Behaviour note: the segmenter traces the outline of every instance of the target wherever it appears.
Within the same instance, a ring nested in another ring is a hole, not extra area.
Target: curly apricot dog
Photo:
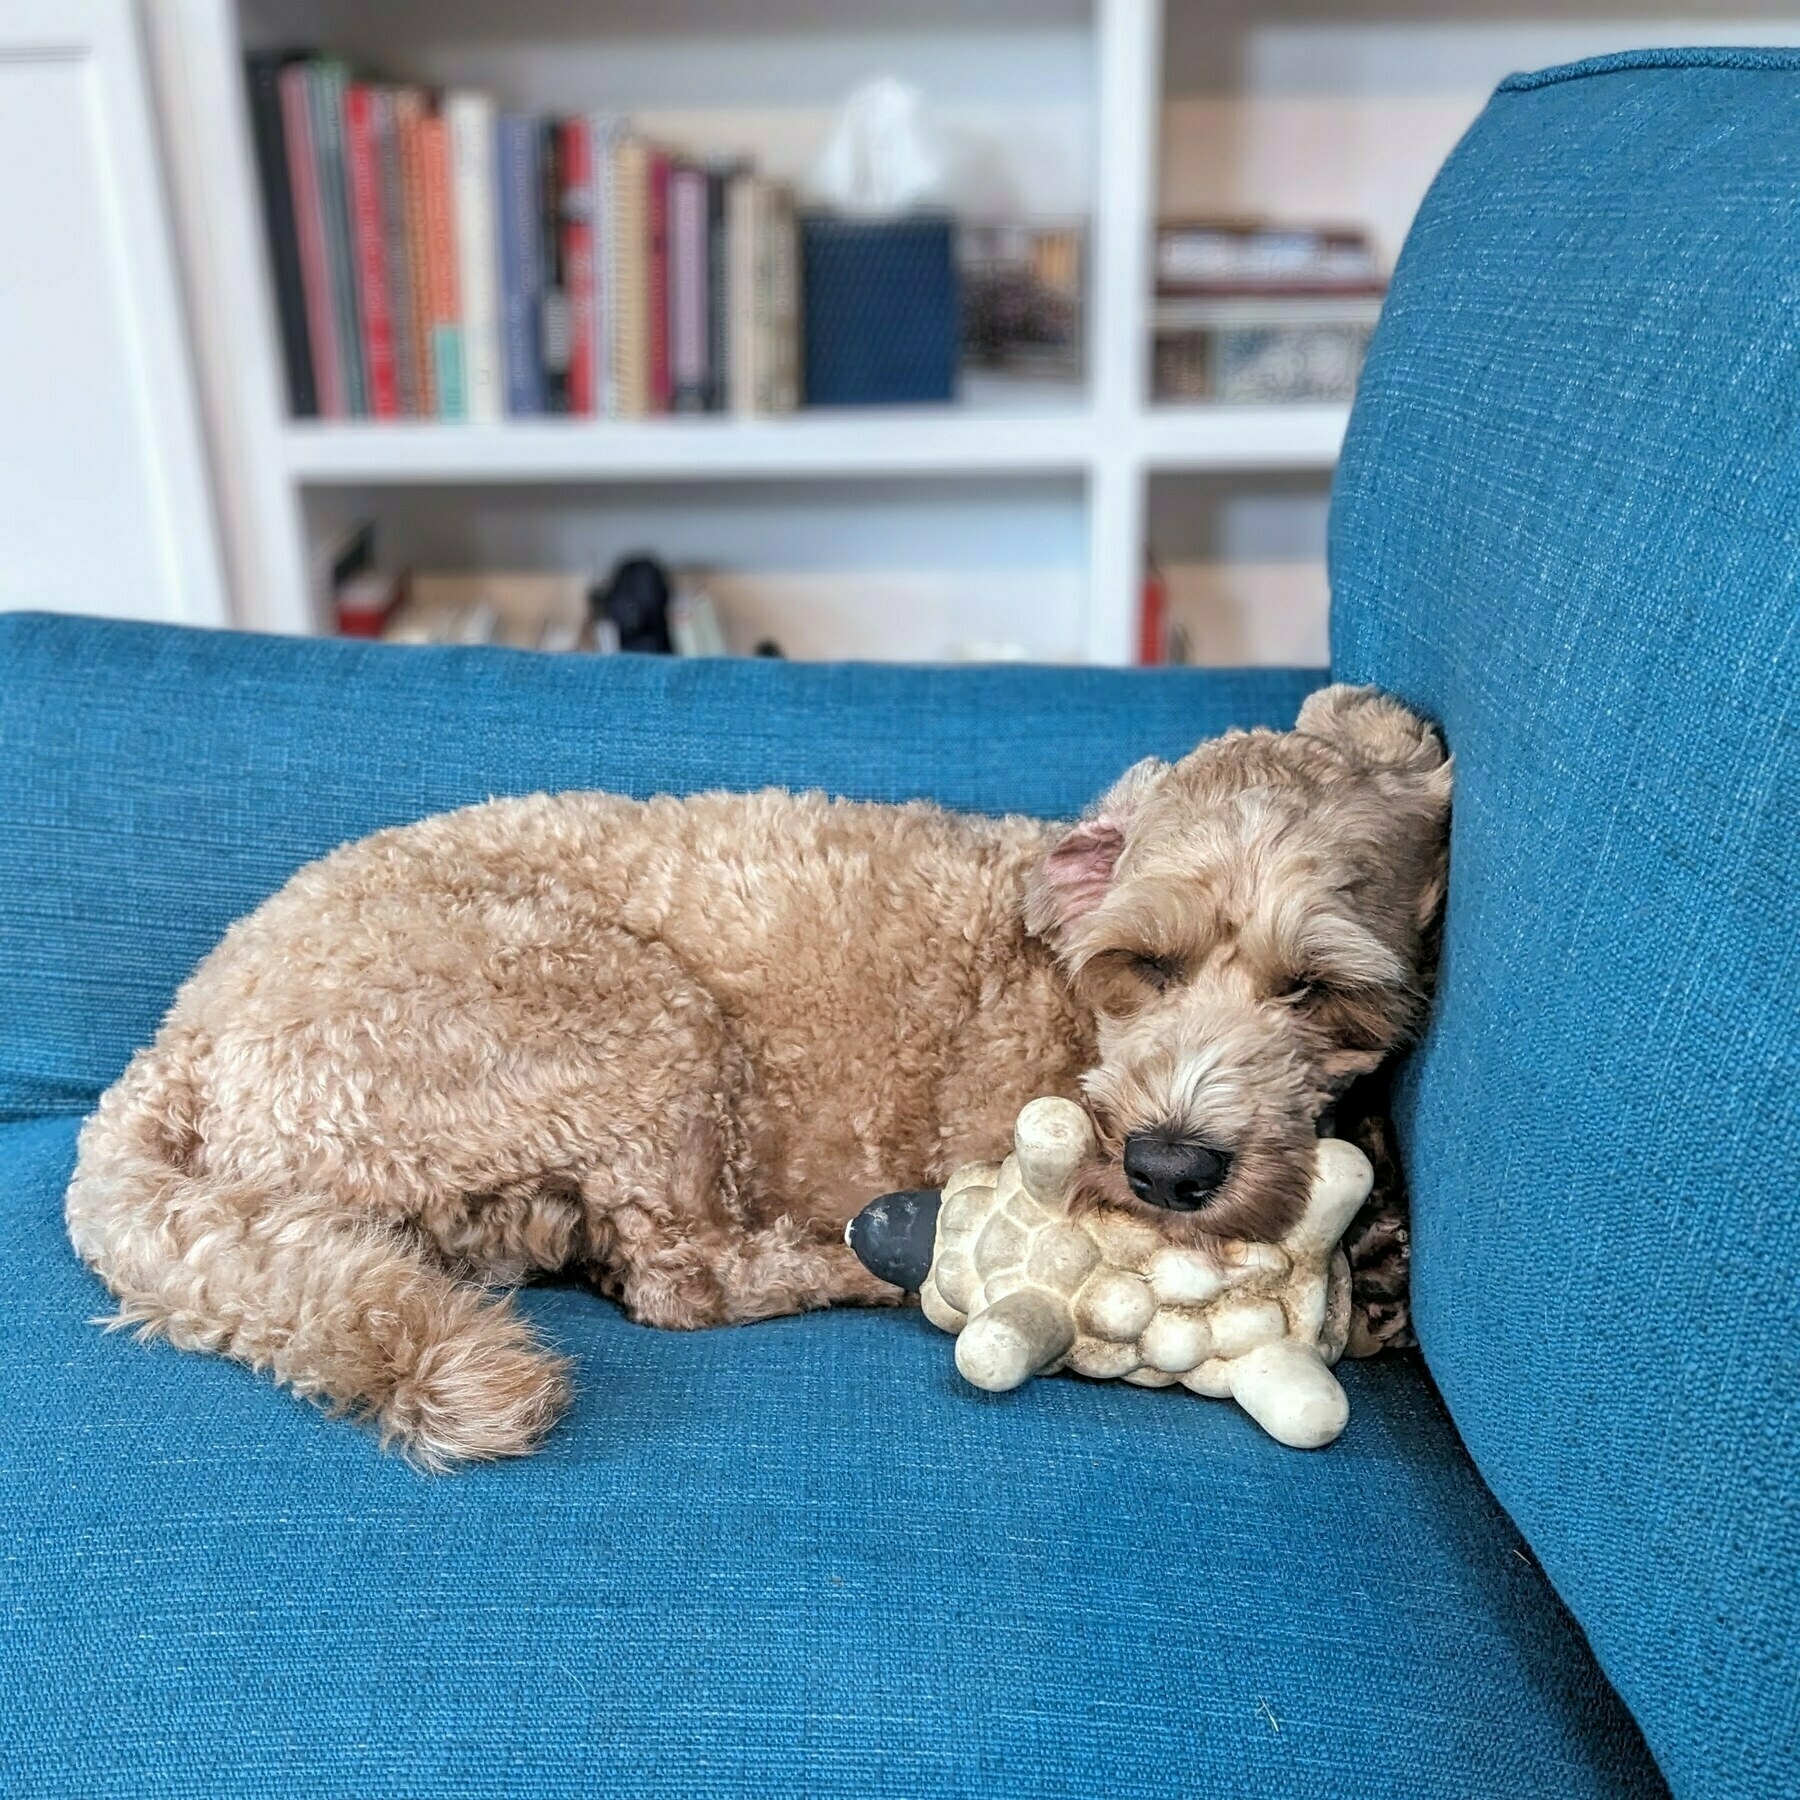
[[[1148,1210],[1189,1237],[1280,1234],[1303,1200],[1319,1120],[1416,1030],[1426,1006],[1445,872],[1450,765],[1430,728],[1373,691],[1336,687],[1312,696],[1292,733],[1232,732],[1173,764],[1140,762],[1073,828],[770,792],[634,802],[587,792],[499,801],[376,834],[316,862],[226,935],[85,1127],[66,1209],[72,1242],[121,1300],[118,1321],[267,1370],[300,1393],[362,1414],[428,1466],[527,1451],[567,1403],[567,1373],[491,1286],[572,1270],[649,1323],[686,1328],[898,1295],[862,1270],[841,1241],[845,1222],[874,1192],[939,1181],[961,1162],[1002,1154],[1021,1104],[1045,1091],[1086,1097],[1104,1141],[1085,1188],[1088,1204]],[[1370,1244],[1362,1348],[1404,1327],[1392,1195],[1358,1226]]]

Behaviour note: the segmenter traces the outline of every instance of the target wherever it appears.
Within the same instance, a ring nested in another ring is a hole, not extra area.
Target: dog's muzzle
[[[1230,1155],[1208,1145],[1156,1131],[1131,1132],[1124,1142],[1122,1164],[1128,1185],[1139,1200],[1175,1212],[1192,1212],[1204,1207],[1224,1181],[1230,1167]]]

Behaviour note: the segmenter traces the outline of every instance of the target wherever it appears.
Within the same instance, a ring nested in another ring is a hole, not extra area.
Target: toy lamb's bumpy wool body
[[[997,1392],[1058,1369],[1149,1386],[1182,1385],[1202,1395],[1234,1398],[1272,1437],[1305,1449],[1332,1442],[1348,1419],[1348,1402],[1331,1369],[1346,1344],[1351,1274],[1337,1242],[1372,1186],[1372,1167],[1355,1145],[1322,1138],[1308,1209],[1281,1243],[1226,1243],[1216,1253],[1171,1243],[1151,1223],[1114,1211],[1071,1216],[1066,1205],[1072,1175],[1094,1149],[1093,1128],[1080,1106],[1053,1097],[1032,1102],[1017,1119],[1014,1154],[1000,1164],[968,1165],[949,1178],[937,1213],[934,1255],[920,1289],[922,1309],[934,1324],[957,1335],[956,1364],[971,1383]]]

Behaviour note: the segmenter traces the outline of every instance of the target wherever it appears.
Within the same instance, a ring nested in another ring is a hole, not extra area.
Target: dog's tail
[[[118,1315],[102,1322],[233,1358],[332,1408],[364,1416],[413,1460],[432,1468],[529,1451],[568,1401],[567,1363],[545,1350],[510,1305],[452,1277],[418,1242],[321,1199],[247,1181],[213,1178],[200,1167],[192,1090],[164,1045],[140,1053],[85,1126],[64,1212],[73,1246],[120,1300]]]

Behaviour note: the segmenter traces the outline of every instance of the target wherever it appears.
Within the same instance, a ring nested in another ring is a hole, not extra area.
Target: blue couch
[[[8,1796],[645,1794],[1438,1795],[1788,1795],[1800,1790],[1797,1234],[1795,614],[1800,608],[1799,58],[1735,52],[1624,57],[1509,82],[1438,179],[1406,250],[1358,403],[1333,511],[1336,673],[1392,687],[1443,721],[1460,765],[1441,1006],[1401,1085],[1400,1127],[1415,1190],[1417,1315],[1424,1352],[1348,1368],[1352,1425],[1328,1452],[1281,1450],[1230,1407],[1071,1379],[976,1395],[918,1315],[840,1313],[694,1336],[648,1332],[576,1289],[534,1289],[525,1309],[581,1367],[575,1411],[534,1460],[428,1479],[236,1367],[95,1331],[106,1297],[69,1254],[59,1216],[79,1122],[225,924],[339,840],[498,792],[595,785],[636,793],[781,782],[876,798],[1066,815],[1128,761],[1239,724],[1288,724],[1315,672],[917,671],[567,659],[265,640],[25,616],[0,622],[0,1631],[0,1792]]]

